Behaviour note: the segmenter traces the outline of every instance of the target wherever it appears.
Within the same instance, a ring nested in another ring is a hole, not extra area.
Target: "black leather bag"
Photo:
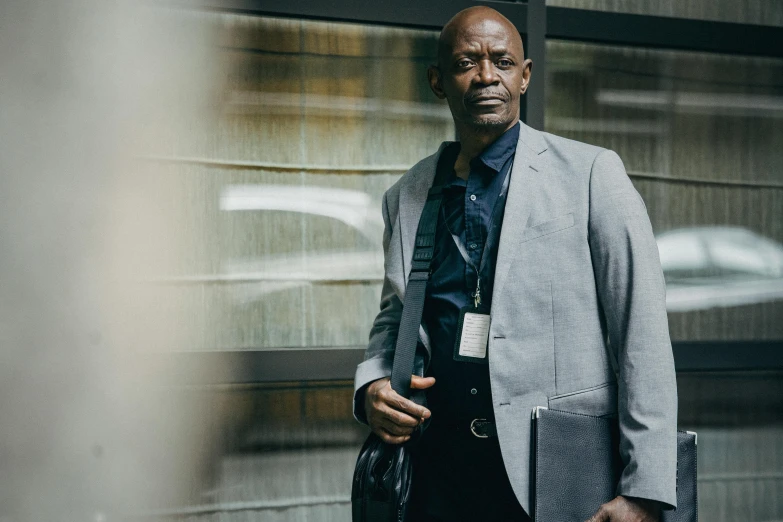
[[[352,487],[352,522],[402,522],[406,520],[413,474],[411,452],[416,440],[415,435],[403,445],[391,445],[384,443],[377,435],[371,433],[359,453],[354,473]],[[442,198],[441,183],[431,188],[419,222],[412,263],[405,295],[392,368],[391,385],[396,392],[406,398],[410,397],[410,384],[422,315],[433,250],[437,220]]]
[[[533,411],[533,456],[531,484],[532,490],[533,518],[535,522],[582,522],[590,518],[602,504],[614,499],[623,464],[619,452],[619,427],[617,419],[566,412],[539,407]],[[661,522],[698,522],[697,511],[696,433],[679,431],[677,437],[677,509],[662,512]]]
[[[388,521],[403,522],[406,518],[413,470],[410,449],[407,445],[391,445],[384,443],[376,434],[370,434],[363,446],[357,460],[352,489],[352,521]]]

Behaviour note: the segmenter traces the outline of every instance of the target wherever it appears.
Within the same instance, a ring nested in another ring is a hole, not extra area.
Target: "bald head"
[[[532,68],[532,60],[525,59],[521,38],[518,31],[508,19],[493,9],[481,5],[460,11],[444,27],[439,38],[438,63],[428,68],[428,77],[432,91],[439,98],[447,100],[459,135],[463,139],[471,133],[484,138],[504,131],[518,122],[520,98],[526,91]]]
[[[514,51],[518,52],[520,57],[524,57],[523,43],[518,31],[511,21],[494,9],[484,6],[475,6],[460,11],[448,21],[441,31],[438,44],[438,65],[442,66],[451,56],[456,41],[479,30],[488,30],[504,33],[515,48]]]

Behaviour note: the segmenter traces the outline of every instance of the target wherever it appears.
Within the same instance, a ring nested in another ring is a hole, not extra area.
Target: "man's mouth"
[[[481,95],[475,96],[469,98],[467,102],[473,105],[484,107],[491,107],[501,105],[505,103],[505,97],[500,95],[492,94],[485,94]]]

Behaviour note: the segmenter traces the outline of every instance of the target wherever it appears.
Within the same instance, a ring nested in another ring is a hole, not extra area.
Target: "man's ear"
[[[439,68],[435,65],[430,65],[427,70],[428,79],[432,92],[440,99],[445,99],[446,97],[445,93],[442,87],[441,75]]]
[[[530,80],[532,72],[533,63],[531,59],[526,59],[523,63],[523,80],[521,85],[520,94],[524,95],[529,85]]]

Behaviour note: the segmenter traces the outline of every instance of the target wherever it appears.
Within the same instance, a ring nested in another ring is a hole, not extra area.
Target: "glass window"
[[[214,520],[245,521],[251,520],[289,522],[304,520],[331,522],[351,520],[350,490],[357,454],[369,431],[350,417],[347,406],[351,403],[353,391],[352,382],[320,382],[310,381],[225,388],[169,389],[160,395],[159,402],[168,414],[168,423],[176,422],[188,436],[176,438],[156,431],[156,461],[146,465],[168,479],[148,480],[150,490],[156,487],[166,492],[150,491],[149,495],[158,501],[157,506],[134,505],[131,513],[140,519],[210,521]],[[193,470],[186,476],[180,469]]]
[[[632,48],[550,41],[547,48],[547,72],[546,131],[618,151],[635,185],[644,198],[656,234],[666,281],[670,328],[673,340],[708,340],[783,339],[783,243],[783,126],[783,60]]]
[[[700,0],[696,1],[660,0],[545,0],[548,6],[566,7],[635,14],[673,17],[774,26],[783,26],[783,4],[776,0],[745,0],[741,1],[723,0],[718,1]]]
[[[760,522],[778,520],[783,516],[783,506],[780,501],[783,496],[783,409],[783,372],[700,372],[694,373],[678,374],[679,428],[696,431],[698,435],[698,509],[700,520],[725,522],[736,521]]]
[[[453,124],[447,106],[430,93],[425,71],[436,55],[437,32],[383,27],[210,13],[202,21],[218,41],[219,53],[213,98],[204,114],[182,116],[187,135],[154,136],[145,149],[153,149],[160,176],[167,180],[157,197],[170,206],[171,218],[161,233],[180,246],[168,272],[156,281],[163,295],[176,295],[173,306],[187,333],[181,349],[196,350],[363,346],[377,311],[383,274],[381,199],[384,191],[417,161],[435,152],[442,141],[454,138]]]

